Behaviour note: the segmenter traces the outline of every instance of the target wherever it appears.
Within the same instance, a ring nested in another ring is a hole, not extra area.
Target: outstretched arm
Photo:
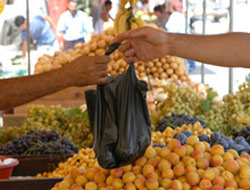
[[[6,79],[0,80],[0,110],[9,109],[7,108],[15,107],[34,100],[41,97],[63,89],[72,86],[83,86],[95,84],[102,84],[106,82],[107,70],[107,65],[109,58],[105,56],[99,57],[90,57],[82,56],[71,63],[67,65],[60,69],[36,75],[24,77],[10,79]]]
[[[155,58],[162,57],[166,55],[171,55],[193,60],[203,62],[214,65],[228,67],[250,67],[250,34],[246,33],[231,33],[216,35],[193,35],[183,34],[167,33],[148,27],[143,28],[134,30],[120,35],[114,40],[117,42],[128,41],[120,46],[119,50],[123,52],[127,58],[128,62],[140,60],[145,61],[153,60]]]
[[[54,30],[55,33],[57,33],[57,29],[55,24],[51,18],[52,17],[46,16],[44,16],[43,19],[44,20],[48,22],[53,30]]]
[[[250,34],[244,33],[225,33],[227,34],[213,35],[209,36],[209,35],[204,36],[198,35],[169,34],[168,42],[169,46],[169,54],[179,56],[185,58],[202,62],[218,66],[231,67],[245,67],[250,68]]]

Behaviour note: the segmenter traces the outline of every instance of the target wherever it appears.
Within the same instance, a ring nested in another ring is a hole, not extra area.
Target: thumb
[[[97,56],[95,59],[95,63],[97,64],[101,64],[110,62],[110,57],[108,56]]]

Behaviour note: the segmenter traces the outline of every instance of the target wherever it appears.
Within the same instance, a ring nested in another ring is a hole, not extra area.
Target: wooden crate
[[[64,162],[65,161],[69,158],[73,156],[74,155],[68,154],[64,154],[66,155],[29,155],[31,156],[23,155],[9,156],[7,157],[17,158],[19,162],[19,166],[18,164],[13,170],[12,176],[36,176],[38,173],[49,172],[53,171],[58,165],[60,162]]]
[[[88,86],[86,87],[74,87],[68,88],[63,90],[44,97],[29,103],[15,108],[14,110],[14,114],[18,114],[25,115],[27,112],[27,106],[30,105],[43,105],[47,106],[56,105],[60,105],[66,108],[69,108],[78,107],[84,104],[85,104],[85,91],[92,89],[96,89],[96,86]]]
[[[29,178],[12,178],[8,180],[0,180],[0,189],[3,190],[49,190],[57,183],[63,180],[62,178],[47,178],[43,179]]]
[[[3,115],[3,126],[6,127],[14,127],[12,126],[21,127],[23,125],[25,117],[25,115],[11,115],[7,114],[9,115]]]

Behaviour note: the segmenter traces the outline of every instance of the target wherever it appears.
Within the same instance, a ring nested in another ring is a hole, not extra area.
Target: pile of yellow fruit
[[[176,133],[180,133],[184,131],[191,131],[194,136],[197,136],[201,134],[205,134],[210,136],[212,133],[210,129],[208,128],[203,128],[199,122],[198,122],[193,125],[189,124],[190,125],[183,125],[180,127],[175,128],[177,129],[173,129],[169,127],[166,128],[162,133],[158,131],[156,132],[152,132],[152,140],[153,144],[158,144],[167,145],[173,138]]]
[[[43,174],[39,174],[35,177],[40,178],[48,177],[51,178],[64,177],[68,175],[74,166],[75,167],[76,167],[80,169],[80,170],[85,169],[92,168],[99,165],[98,164],[96,157],[95,159],[95,154],[93,149],[91,148],[85,148],[87,149],[82,149],[76,154],[72,157],[67,160],[66,162],[62,162],[58,164],[58,168],[51,172],[44,172]]]
[[[229,190],[239,189],[250,190],[250,157],[247,153],[240,156],[235,150],[230,150],[225,153],[222,145],[216,145],[212,147],[206,142],[200,142],[198,136],[191,136],[187,138],[187,144],[183,146],[181,144],[178,140],[172,138],[167,147],[161,148],[158,147],[154,148],[150,146],[146,151],[143,157],[137,160],[134,164],[115,169],[107,170],[97,167],[90,168],[86,170],[81,170],[77,167],[73,168],[68,176],[61,182],[56,184],[52,189],[53,190],[71,189],[72,190],[98,190],[111,190],[116,189],[135,190],[137,189],[142,190],[170,190],[168,189],[177,190],[224,190],[222,189]]]
[[[162,58],[158,58],[152,61],[146,62],[147,63],[141,62],[135,63],[136,72],[138,77],[142,78],[147,76],[145,75],[148,74],[152,77],[150,78],[161,79],[171,79],[185,81],[189,81],[188,73],[185,67],[185,64],[183,59],[176,57],[170,56],[166,56]]]
[[[36,176],[38,178],[42,178],[47,177],[51,178],[56,177],[64,177],[68,175],[73,167],[76,167],[80,169],[86,169],[91,168],[98,165],[97,159],[96,159],[94,151],[92,148],[85,148],[87,149],[82,149],[76,154],[71,158],[69,158],[66,162],[62,162],[58,164],[58,166],[54,171],[50,172],[45,172]],[[177,127],[175,130],[169,127],[162,133],[160,132],[152,132],[152,143],[155,144],[167,145],[173,138],[174,134],[187,130],[185,131],[190,131],[195,135],[204,134],[211,135],[211,131],[207,128],[205,129],[201,126],[199,122],[198,122],[193,125],[184,125],[180,127]]]
[[[114,30],[113,28],[110,28],[101,33],[98,35],[92,35],[91,39],[88,43],[82,44],[77,44],[74,50],[70,50],[61,52],[55,52],[54,56],[44,55],[38,59],[38,61],[35,67],[35,73],[41,73],[60,68],[69,63],[78,57],[82,55],[89,56],[100,56],[104,55],[107,50],[109,45],[115,37]],[[142,79],[142,78],[146,77],[147,74],[156,79],[177,79],[183,81],[190,81],[188,73],[185,67],[184,60],[180,58],[171,56],[165,56],[165,57],[153,60],[145,63],[143,62],[139,62],[135,63],[136,72],[138,77]],[[126,62],[123,54],[117,50],[112,54],[110,54],[111,60],[108,67],[108,71],[111,76],[116,76],[125,72],[129,66]]]
[[[114,38],[115,36],[112,28],[108,29],[104,32],[98,35],[92,35],[92,38],[90,42],[83,44],[76,44],[74,50],[61,51],[55,52],[54,56],[46,55],[46,54],[39,58],[37,63],[35,66],[35,73],[40,73],[60,68],[66,64],[70,63],[72,61],[78,57],[82,55],[89,56],[99,56],[104,55],[108,47],[108,46]]]

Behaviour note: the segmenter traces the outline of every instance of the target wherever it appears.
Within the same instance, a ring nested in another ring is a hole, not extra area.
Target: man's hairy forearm
[[[61,69],[57,70],[41,74],[19,78],[7,79],[0,80],[0,110],[2,110],[21,105],[25,103],[29,102],[41,97],[52,93],[65,88],[69,86],[69,81],[63,75],[63,71],[64,70]]]
[[[249,57],[250,49],[250,34],[244,33],[231,33],[218,35],[214,35],[208,36],[179,34],[175,34],[167,33],[167,46],[169,54],[185,58],[202,62],[219,66],[232,67],[250,67],[250,55]]]
[[[107,79],[106,77],[108,73],[107,70],[108,62],[110,61],[109,57],[105,56],[80,56],[70,63],[66,65],[60,69],[32,76],[0,80],[0,110],[18,106],[29,102],[44,96],[63,89],[72,86],[82,86],[100,84],[104,84]]]

